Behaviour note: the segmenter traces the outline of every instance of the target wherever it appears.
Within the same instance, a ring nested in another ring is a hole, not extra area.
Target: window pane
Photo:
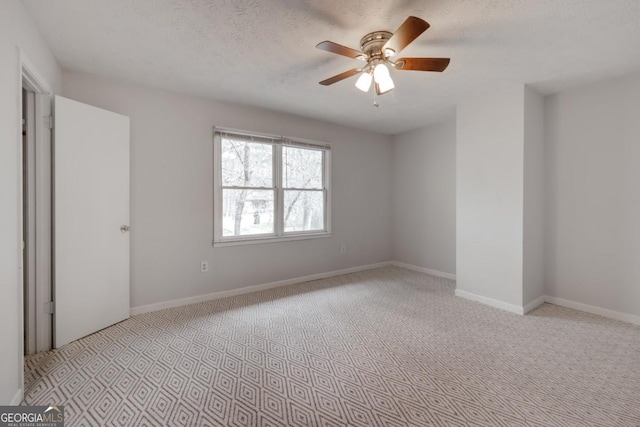
[[[240,138],[221,135],[221,144],[222,186],[229,186],[273,187],[273,144],[269,144],[250,142]]]
[[[283,186],[286,188],[304,188],[323,189],[323,151],[296,147],[283,146],[282,152],[283,162]]]
[[[324,191],[300,191],[284,190],[284,218],[285,232],[308,231],[315,231],[324,230]]]
[[[274,190],[251,190],[223,189],[223,204],[222,208],[223,216],[223,236],[241,236],[261,234],[270,234],[274,233]]]

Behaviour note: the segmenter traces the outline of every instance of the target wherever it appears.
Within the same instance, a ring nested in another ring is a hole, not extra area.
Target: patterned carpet
[[[453,296],[454,282],[393,267],[389,267],[255,293],[139,315],[59,349],[27,359],[25,404],[65,404],[67,426],[474,426],[640,426],[640,327],[547,304],[526,316],[518,316]]]

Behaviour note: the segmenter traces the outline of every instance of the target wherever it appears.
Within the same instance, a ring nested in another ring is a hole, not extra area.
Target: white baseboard
[[[22,388],[20,389],[18,389],[10,403],[11,406],[16,406],[20,404],[22,402],[23,398],[23,392]]]
[[[528,313],[544,303],[549,303],[601,316],[612,319],[637,325],[640,325],[640,316],[615,311],[560,298],[545,295],[538,298],[523,307],[486,297],[478,295],[462,290],[456,289],[454,295],[482,303],[486,305],[505,310],[513,313],[522,315]]]
[[[394,266],[456,281],[456,275],[413,265],[397,261],[388,261],[300,277],[224,291],[141,306],[131,307],[130,314],[135,315],[170,308],[212,300],[239,295],[316,280],[393,265]],[[545,302],[633,324],[640,325],[640,316],[629,314],[550,296],[542,296],[523,307],[464,291],[456,288],[455,292],[456,296],[475,301],[513,313],[523,315],[533,310]],[[21,388],[16,393],[11,403],[13,405],[18,405],[23,399]]]
[[[456,275],[454,274],[443,272],[436,270],[431,269],[417,266],[397,261],[391,261],[390,265],[415,271],[420,272],[434,276],[439,277],[446,278],[452,280],[456,280]]]
[[[543,304],[546,300],[546,297],[543,295],[528,304],[527,303],[524,307],[523,314],[526,314]]]
[[[387,261],[374,264],[360,266],[339,270],[294,278],[268,283],[244,287],[237,289],[215,292],[207,294],[140,306],[130,307],[130,314],[131,316],[165,309],[234,296],[285,286],[316,280],[342,275],[389,266],[392,263]]]
[[[524,313],[524,307],[515,305],[491,298],[478,295],[462,290],[456,288],[455,293],[456,296],[475,301],[479,302],[483,304],[504,310],[513,313],[523,315]]]
[[[550,296],[545,296],[545,302],[569,308],[605,317],[616,320],[638,325],[640,325],[640,316],[620,312],[590,305]]]

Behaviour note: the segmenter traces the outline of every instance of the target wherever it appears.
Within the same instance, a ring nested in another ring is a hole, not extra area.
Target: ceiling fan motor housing
[[[367,56],[366,60],[373,59],[382,59],[383,55],[382,48],[385,44],[391,37],[393,34],[387,31],[377,31],[368,34],[364,36],[361,40],[360,44],[361,50]]]

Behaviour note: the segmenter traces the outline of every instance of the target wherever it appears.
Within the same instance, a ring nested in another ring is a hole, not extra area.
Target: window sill
[[[318,232],[320,233],[299,234],[280,237],[262,237],[232,240],[226,240],[212,243],[214,248],[233,246],[248,245],[257,244],[274,243],[315,239],[328,238],[333,235],[329,232]]]

